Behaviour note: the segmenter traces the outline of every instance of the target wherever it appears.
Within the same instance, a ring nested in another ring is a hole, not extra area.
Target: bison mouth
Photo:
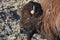
[[[20,30],[21,33],[27,34],[27,35],[31,40],[31,38],[36,31],[36,30],[35,26],[31,23],[25,23],[27,24],[23,24]]]

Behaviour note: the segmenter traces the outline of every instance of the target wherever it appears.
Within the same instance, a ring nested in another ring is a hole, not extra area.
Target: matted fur
[[[21,14],[22,17],[21,17],[21,20],[20,23],[21,23],[23,29],[31,33],[32,34],[35,33],[36,31],[42,35],[43,38],[46,38],[47,40],[60,40],[60,22],[59,21],[60,21],[60,12],[59,11],[60,11],[60,6],[58,6],[59,5],[59,2],[58,3],[56,2],[56,5],[54,5],[55,1],[52,4],[53,4],[53,8],[50,8],[45,6],[45,9],[43,8],[44,9],[44,12],[42,11],[42,8],[40,4],[34,2],[30,2],[25,5],[23,8],[22,11],[21,11],[22,13]],[[32,10],[32,6],[35,5],[36,8],[35,10],[35,12],[33,16],[30,12]],[[38,7],[36,6],[37,4],[40,5],[40,6],[38,6]],[[56,8],[56,7],[58,7]],[[58,4],[58,5],[57,4]],[[49,5],[48,5],[49,6]],[[51,5],[52,6],[52,5]],[[49,8],[49,9],[48,8]]]

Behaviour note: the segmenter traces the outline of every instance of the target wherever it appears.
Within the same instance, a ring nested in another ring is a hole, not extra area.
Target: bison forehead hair
[[[21,13],[23,17],[24,13],[26,16],[26,14],[32,16],[31,11],[32,10],[34,10],[34,14],[32,14],[36,17],[40,16],[40,14],[41,16],[43,11],[41,5],[40,4],[36,2],[30,1],[30,2],[24,5],[22,9],[22,13]]]

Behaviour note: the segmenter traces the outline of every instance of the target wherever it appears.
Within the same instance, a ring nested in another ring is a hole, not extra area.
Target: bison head
[[[43,13],[43,11],[41,5],[38,3],[30,1],[30,2],[23,6],[22,10],[21,11],[21,18],[20,23],[21,27],[25,32],[26,34],[26,32],[30,34],[32,34],[36,32],[36,24],[38,20],[38,19]]]

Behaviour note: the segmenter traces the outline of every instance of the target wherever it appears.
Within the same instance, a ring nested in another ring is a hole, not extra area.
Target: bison
[[[34,33],[38,33],[41,34],[42,38],[46,38],[48,40],[60,40],[60,26],[59,28],[60,25],[59,20],[60,22],[60,17],[59,19],[60,13],[50,13],[47,17],[46,13],[42,13],[44,12],[42,8],[40,3],[30,1],[30,2],[24,5],[21,11],[21,15],[20,24],[22,29],[31,35],[32,36],[28,36],[31,38]],[[52,12],[52,11],[51,10],[51,12]]]

